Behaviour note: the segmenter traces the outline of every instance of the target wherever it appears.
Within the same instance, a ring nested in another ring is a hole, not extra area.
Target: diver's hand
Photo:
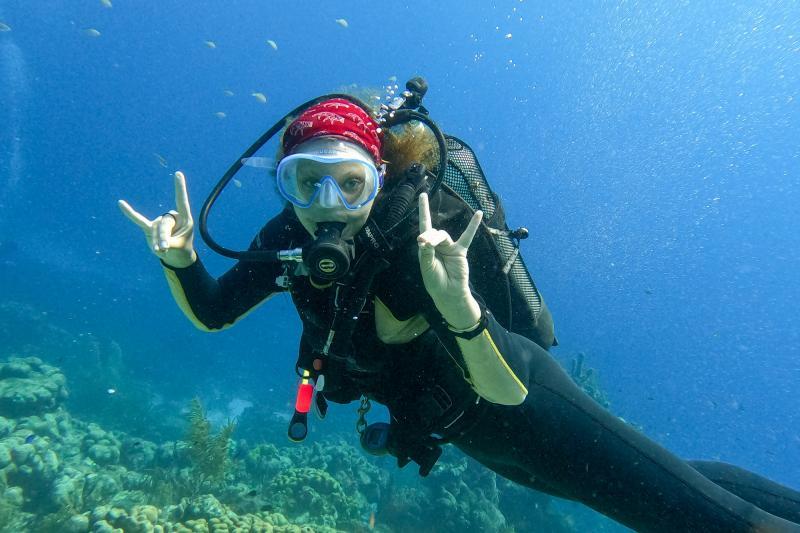
[[[175,196],[177,211],[173,210],[152,220],[148,219],[135,210],[125,200],[119,200],[118,204],[123,213],[133,222],[143,230],[151,250],[156,255],[168,265],[177,268],[188,267],[198,259],[193,247],[193,220],[191,215],[184,173],[177,171],[174,175]]]
[[[467,260],[467,252],[481,222],[483,214],[477,210],[462,234],[455,243],[446,231],[432,228],[431,217],[427,193],[422,193],[419,197],[419,228],[420,234],[417,239],[419,246],[418,254],[424,285],[439,311],[453,329],[467,329],[477,324],[480,319],[480,308],[469,288],[469,266]]]

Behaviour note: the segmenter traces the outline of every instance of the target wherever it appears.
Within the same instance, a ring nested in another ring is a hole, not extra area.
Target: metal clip
[[[356,430],[359,435],[363,434],[367,426],[367,422],[365,416],[367,412],[371,409],[371,405],[370,401],[367,397],[362,395],[361,399],[361,403],[357,411],[359,416],[356,425]]]

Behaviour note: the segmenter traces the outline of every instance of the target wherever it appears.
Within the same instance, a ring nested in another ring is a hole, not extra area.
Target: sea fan
[[[198,484],[198,489],[207,482],[218,484],[224,480],[228,459],[228,448],[231,436],[235,428],[235,422],[229,421],[216,435],[212,434],[210,422],[206,416],[199,398],[194,398],[191,402],[188,418],[189,426],[186,438],[193,471]]]

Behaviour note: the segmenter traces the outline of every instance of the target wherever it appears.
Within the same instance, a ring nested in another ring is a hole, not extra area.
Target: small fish
[[[112,8],[113,6],[111,0],[100,0],[100,2],[104,7],[108,8]]]
[[[134,447],[139,447],[141,444],[141,442],[139,441],[134,441],[133,444]]]
[[[505,39],[510,39],[508,40],[512,39],[512,33],[508,33],[504,35]]]
[[[30,444],[36,439],[36,435],[35,434],[31,434],[27,436],[24,441],[26,444]]]
[[[115,395],[117,392],[118,391],[114,388],[108,388],[107,390],[107,394],[111,395]]]
[[[257,491],[254,489],[250,491],[245,495],[252,498],[256,496],[257,495]]]
[[[395,82],[397,80],[397,76],[393,76],[395,75],[391,76],[387,79],[391,82]]]
[[[278,47],[277,43],[273,40],[267,40],[266,42],[273,50],[277,50],[278,48]]]
[[[225,113],[220,111],[213,114],[218,118],[221,119],[227,118]]]
[[[153,153],[153,155],[156,159],[160,166],[164,167],[162,168],[167,168],[168,164],[167,160],[164,157],[157,153]]]
[[[375,512],[373,511],[371,511],[369,518],[369,528],[370,530],[374,529],[375,525]]]
[[[224,90],[224,95],[228,97],[230,97],[234,96],[234,92],[230,90]]]
[[[207,40],[203,42],[207,47],[211,49],[215,49],[217,46],[215,42],[210,40]]]
[[[346,19],[342,18],[338,19],[336,19],[335,22],[344,28],[348,28],[349,26],[348,22]]]
[[[254,92],[250,94],[257,100],[261,103],[264,104],[267,102],[267,98],[263,93],[259,92]]]
[[[87,28],[89,29],[85,29],[83,33],[87,36],[95,38],[101,36],[101,32],[94,28]]]
[[[239,179],[235,178],[232,180],[234,185],[238,188],[240,188],[242,187],[242,183]]]
[[[0,22],[0,32],[7,32],[11,31],[11,27],[8,25],[2,22]]]

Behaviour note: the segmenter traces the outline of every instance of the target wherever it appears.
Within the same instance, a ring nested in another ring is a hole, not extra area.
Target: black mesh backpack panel
[[[475,210],[479,209],[484,212],[484,220],[491,231],[494,242],[503,265],[502,269],[509,279],[511,294],[512,320],[509,329],[529,337],[541,337],[541,332],[531,333],[531,329],[546,326],[546,324],[537,324],[543,313],[547,315],[546,320],[552,328],[551,319],[541,296],[519,252],[519,242],[511,236],[500,201],[491,189],[472,149],[464,142],[452,136],[446,136],[448,152],[448,162],[443,182]]]

